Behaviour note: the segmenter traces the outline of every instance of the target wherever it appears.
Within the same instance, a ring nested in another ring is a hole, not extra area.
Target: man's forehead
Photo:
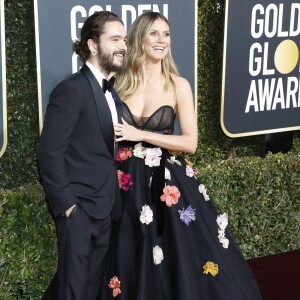
[[[104,26],[104,34],[113,34],[113,32],[117,33],[121,31],[121,32],[125,31],[124,25],[121,22],[117,21],[109,21],[111,22],[106,22]]]

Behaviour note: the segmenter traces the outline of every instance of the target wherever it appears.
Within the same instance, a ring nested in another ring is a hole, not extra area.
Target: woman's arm
[[[114,124],[114,128],[116,132],[116,135],[122,135],[115,141],[118,142],[125,140],[132,141],[144,141],[166,149],[171,151],[184,152],[192,154],[196,151],[197,145],[197,125],[192,93],[190,85],[186,79],[179,77],[174,78],[177,94],[177,114],[178,114],[181,131],[181,135],[167,135],[156,133],[140,130],[130,125],[123,119],[123,124]]]

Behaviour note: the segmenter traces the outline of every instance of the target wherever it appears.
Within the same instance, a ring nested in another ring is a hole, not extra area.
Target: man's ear
[[[96,55],[97,53],[98,47],[96,43],[91,39],[88,39],[87,44],[89,49],[92,54],[92,55]]]

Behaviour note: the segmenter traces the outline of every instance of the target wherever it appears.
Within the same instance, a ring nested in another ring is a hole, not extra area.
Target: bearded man
[[[112,219],[117,218],[121,208],[121,202],[114,160],[116,150],[115,137],[113,123],[117,123],[121,116],[120,111],[121,106],[119,98],[112,87],[113,79],[107,80],[110,74],[121,70],[126,49],[126,38],[125,29],[121,20],[117,15],[107,11],[95,13],[86,19],[82,28],[79,41],[74,42],[73,49],[84,63],[80,71],[70,76],[58,84],[51,93],[39,145],[38,154],[39,167],[46,200],[49,210],[55,222],[58,242],[58,265],[56,273],[42,299],[61,300],[80,300],[84,299],[93,300],[97,298],[99,287],[103,262],[109,246]]]

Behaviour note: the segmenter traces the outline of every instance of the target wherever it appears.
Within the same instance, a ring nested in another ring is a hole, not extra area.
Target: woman
[[[124,300],[214,300],[223,299],[252,300],[261,299],[260,294],[253,275],[226,227],[228,222],[226,214],[218,213],[205,188],[196,178],[197,173],[177,152],[194,153],[197,145],[197,128],[192,93],[189,83],[179,76],[172,58],[170,48],[170,31],[168,19],[158,13],[149,12],[140,16],[133,24],[128,34],[128,51],[126,56],[124,73],[117,78],[117,88],[120,96],[123,100],[123,124],[115,124],[116,140],[119,144],[119,151],[117,156],[119,185],[122,190],[123,206],[123,216],[113,232],[106,286],[99,299],[110,299],[114,297]],[[181,130],[181,135],[172,135],[175,113],[178,117]]]

